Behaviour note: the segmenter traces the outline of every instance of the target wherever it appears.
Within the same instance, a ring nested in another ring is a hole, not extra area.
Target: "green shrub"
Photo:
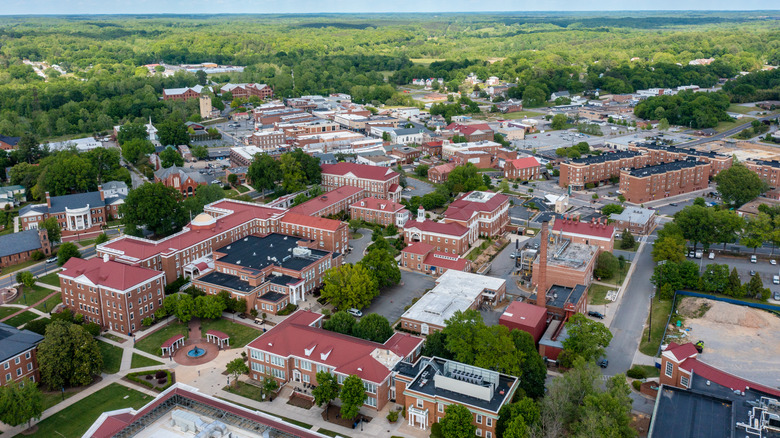
[[[132,381],[148,387],[156,391],[162,392],[173,384],[173,378],[171,372],[168,370],[155,370],[151,371],[144,371],[127,374],[127,378]],[[161,387],[155,387],[150,378],[159,375],[167,379],[167,383]]]
[[[30,256],[32,260],[37,261],[41,260],[45,257],[43,253],[41,251],[35,250],[37,251],[32,252],[31,256]]]
[[[290,314],[297,310],[298,306],[290,303],[288,303],[288,305],[283,309],[276,314],[280,316],[285,316]]]
[[[92,322],[85,324],[83,324],[83,328],[91,335],[94,337],[98,336],[100,333],[100,327],[101,326],[96,323]]]
[[[632,382],[632,384],[633,388],[637,391],[640,391],[641,389],[641,382],[638,380],[636,380]]]
[[[387,418],[389,422],[394,423],[398,420],[399,415],[399,411],[395,410],[391,410],[386,417]]]
[[[626,374],[627,377],[635,379],[643,379],[647,377],[645,370],[641,368],[637,367],[633,367],[627,371]]]

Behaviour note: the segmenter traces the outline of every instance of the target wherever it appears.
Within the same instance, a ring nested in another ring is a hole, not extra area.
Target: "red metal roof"
[[[592,236],[604,239],[612,239],[614,232],[614,227],[611,225],[601,224],[590,222],[585,222],[569,219],[556,219],[553,227],[553,231],[559,232],[576,234]]]
[[[494,194],[490,199],[485,202],[476,202],[465,199],[474,192],[472,191],[463,195],[458,199],[451,203],[447,209],[443,214],[446,219],[467,220],[471,218],[474,214],[493,212],[501,207],[504,203],[508,203],[509,199],[508,196],[501,194]]]
[[[436,251],[431,251],[426,256],[423,263],[431,266],[460,271],[465,271],[470,262],[466,259],[458,256],[455,260],[452,260],[452,254],[447,254]]]
[[[439,233],[440,234],[460,237],[467,234],[469,230],[468,228],[457,223],[440,223],[427,219],[421,222],[414,219],[409,219],[404,226],[404,229],[417,229],[423,232]]]
[[[171,347],[174,343],[182,339],[184,339],[184,335],[175,335],[167,340],[162,344],[160,348],[167,348]]]
[[[401,251],[412,254],[427,254],[435,248],[433,246],[423,242],[415,242],[408,246]]]
[[[279,223],[284,223],[331,231],[337,231],[340,227],[345,226],[343,222],[335,220],[313,216],[309,216],[291,212],[287,212]]]
[[[451,130],[457,131],[463,135],[470,135],[479,130],[489,132],[493,132],[489,125],[485,123],[477,124],[472,124],[466,125],[453,122],[445,128]]]
[[[303,358],[310,357],[317,362],[322,363],[334,368],[336,372],[349,375],[354,374],[367,381],[381,383],[391,374],[392,370],[370,355],[376,350],[389,350],[402,358],[410,355],[424,340],[407,334],[396,333],[383,344],[377,343],[310,326],[323,316],[309,311],[299,310],[282,322],[250,343],[248,347],[267,352],[286,358],[292,356]]]
[[[405,208],[403,205],[398,203],[391,200],[382,200],[372,197],[368,197],[356,202],[351,205],[351,207],[361,208],[380,211],[397,212]]]
[[[757,390],[762,391],[775,396],[780,397],[780,390],[762,385],[733,375],[718,369],[698,360],[695,356],[685,360],[679,365],[681,369],[687,370],[695,375],[733,390],[745,391],[747,387]],[[690,346],[695,349],[691,343]]]
[[[290,209],[289,212],[310,216],[361,192],[364,192],[364,189],[352,186],[346,185],[330,191],[322,195],[305,202]]]
[[[692,343],[688,343],[680,345],[673,342],[670,342],[667,347],[664,351],[670,353],[674,358],[676,362],[680,362],[688,358],[695,357],[698,353],[695,347]]]
[[[499,322],[505,321],[523,325],[536,327],[535,326],[546,319],[547,315],[547,309],[544,307],[530,304],[525,302],[513,301],[505,310],[503,314],[499,317]]]
[[[120,291],[124,291],[130,289],[147,282],[160,275],[161,272],[145,268],[125,264],[113,261],[104,261],[100,258],[94,258],[87,260],[76,258],[70,258],[63,266],[60,276],[75,280],[82,275],[94,284]]]
[[[447,163],[445,164],[439,165],[432,168],[428,172],[436,170],[435,171],[440,173],[441,174],[448,174],[458,165],[455,163]]]
[[[228,339],[231,337],[223,332],[215,330],[208,330],[207,333],[207,335],[212,335],[217,337],[221,339]]]
[[[388,181],[400,175],[388,167],[376,166],[353,163],[340,162],[333,164],[322,164],[322,174],[328,174],[344,176],[350,173],[356,177],[364,179],[368,179],[380,181]]]
[[[523,158],[519,158],[507,161],[507,163],[511,163],[515,169],[519,169],[539,167],[541,165],[536,158],[532,157],[525,157]]]

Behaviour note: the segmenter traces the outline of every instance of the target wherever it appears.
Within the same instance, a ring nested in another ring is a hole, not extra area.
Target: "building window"
[[[477,414],[476,417],[476,423],[478,424],[482,424],[482,416],[481,414]]]
[[[482,435],[482,429],[478,428],[476,430],[476,436],[481,437]]]
[[[416,406],[419,408],[423,408],[424,404],[424,403],[423,399],[418,399],[420,398],[416,399]]]
[[[492,418],[488,417],[486,417],[486,426],[491,427],[492,427]]]
[[[665,370],[665,375],[668,377],[672,377],[673,371],[673,366],[671,362],[667,362]]]
[[[437,408],[438,412],[443,413],[444,411],[444,404],[440,403],[438,403],[438,407]]]
[[[366,400],[365,404],[372,407],[376,407],[377,405],[377,399],[378,398],[369,396],[369,397],[366,398]]]
[[[682,376],[680,382],[683,387],[688,388],[689,388],[689,378],[686,376]]]

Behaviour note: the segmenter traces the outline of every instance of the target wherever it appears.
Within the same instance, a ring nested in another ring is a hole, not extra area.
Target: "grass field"
[[[644,329],[640,344],[639,350],[644,354],[651,356],[656,356],[658,352],[658,348],[661,342],[667,320],[670,313],[672,304],[671,300],[660,300],[658,294],[652,301],[652,323],[650,337],[648,342],[648,327]]]
[[[2,306],[4,307],[0,307],[0,319],[4,318],[17,312],[21,310],[23,310],[22,309],[15,307],[10,307]]]
[[[9,274],[16,271],[25,269],[42,261],[38,261],[29,260],[15,265],[9,266],[3,268],[3,274]],[[7,231],[11,232],[14,230],[11,228]]]
[[[745,117],[739,120],[719,122],[717,126],[714,129],[718,132],[722,132],[750,122],[755,119],[751,117]]]
[[[103,333],[102,336],[106,338],[114,341],[120,343],[125,342],[126,340],[114,334],[110,333]]]
[[[235,323],[228,319],[222,318],[215,320],[202,320],[201,325],[202,336],[205,340],[207,330],[215,330],[223,332],[230,336],[230,348],[239,348],[244,346],[263,333],[259,330],[241,324]]]
[[[241,185],[239,185],[234,189],[237,190],[240,194],[246,193],[250,191],[250,189],[245,186]]]
[[[337,432],[331,431],[327,429],[322,428],[318,428],[317,432],[331,437],[334,437],[351,438],[347,436]]]
[[[499,118],[506,119],[521,119],[525,117],[532,117],[530,118],[536,117],[543,116],[543,113],[533,111],[523,110],[524,111],[513,112],[504,114]]]
[[[62,297],[59,293],[54,295],[39,305],[35,306],[36,309],[43,312],[51,312],[54,307],[62,302]]]
[[[616,284],[617,285],[621,283],[625,280],[626,274],[630,268],[631,264],[630,262],[626,261],[625,265],[623,270],[615,273],[612,277],[602,278],[599,281],[606,283]]]
[[[50,294],[55,293],[53,290],[34,284],[32,288],[24,286],[22,292],[13,303],[16,304],[20,304],[31,305],[43,299]]]
[[[96,241],[96,239],[85,239],[87,240],[82,240],[77,242],[82,248],[85,247],[89,246],[95,243]]]
[[[756,111],[763,111],[759,108],[754,106],[743,106],[735,104],[731,104],[728,109],[727,111],[730,112],[742,114],[748,114],[749,112]]]
[[[3,322],[7,324],[17,328],[37,318],[39,315],[29,311],[25,311],[20,314],[8,319]]]
[[[146,357],[138,354],[133,353],[131,361],[131,368],[135,369],[136,368],[140,368],[154,366],[163,365],[163,363]]]
[[[58,391],[54,391],[50,392],[42,392],[42,402],[44,411],[49,408],[63,401],[63,394]],[[69,390],[64,393],[64,398],[67,399],[83,390],[85,388],[75,388],[75,390]]]
[[[58,278],[57,272],[59,272],[59,269],[55,269],[55,271],[48,274],[37,279],[37,283],[38,282],[46,284],[53,286],[58,287],[60,286],[59,276]]]
[[[440,61],[444,61],[446,59],[440,58],[409,58],[411,59],[409,60],[415,64],[423,65],[427,66],[434,62]]]
[[[253,384],[242,382],[238,382],[236,385],[232,384],[223,388],[225,390],[232,393],[252,400],[259,401],[263,401],[262,395],[264,392],[262,388]]]
[[[38,429],[36,433],[29,435],[16,435],[20,438],[27,436],[41,437],[80,438],[103,412],[131,407],[137,409],[149,402],[153,397],[113,382],[106,387],[38,423]]]
[[[120,369],[121,362],[122,360],[123,350],[120,348],[102,341],[98,340],[98,344],[103,358],[103,371],[109,374],[116,374]]]
[[[606,299],[606,295],[609,290],[614,290],[614,287],[597,284],[591,284],[588,294],[589,298],[589,304],[594,305],[599,305],[608,304],[612,302],[612,301]]]
[[[647,378],[658,377],[660,376],[660,370],[654,366],[650,365],[633,365],[632,368],[638,368],[644,370],[647,377]]]
[[[158,356],[161,354],[160,347],[162,343],[175,335],[180,334],[185,336],[185,340],[188,336],[188,330],[187,325],[175,322],[159,330],[136,343],[135,348],[154,355]]]

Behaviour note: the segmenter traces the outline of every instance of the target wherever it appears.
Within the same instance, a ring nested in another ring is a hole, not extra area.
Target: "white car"
[[[349,314],[355,317],[361,317],[363,316],[362,311],[359,310],[355,308],[351,308],[346,311],[349,313]]]
[[[774,275],[773,278],[773,284],[780,284],[780,275]]]
[[[710,252],[708,256],[708,260],[709,259],[711,260],[715,258],[715,256],[714,252]]]
[[[770,263],[771,265],[775,265],[777,264],[776,260],[772,259],[771,258]]]

